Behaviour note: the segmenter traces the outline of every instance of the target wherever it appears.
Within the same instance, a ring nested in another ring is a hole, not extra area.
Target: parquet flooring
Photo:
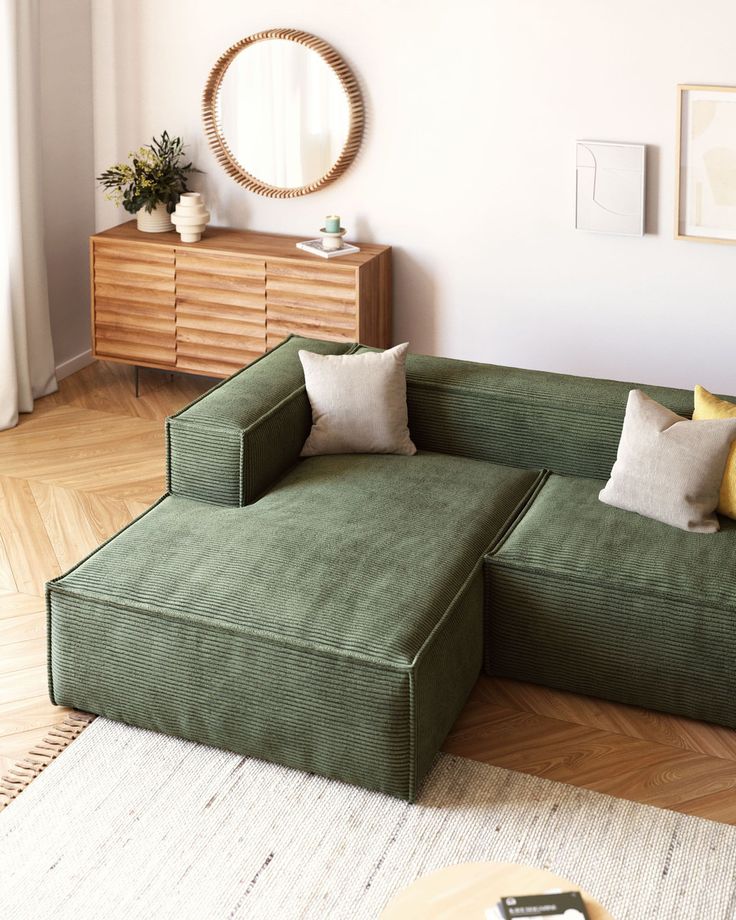
[[[657,806],[736,825],[736,733],[731,729],[515,681],[484,676],[480,679],[443,748],[447,752],[647,804]]]
[[[46,650],[43,587],[46,580],[69,567],[159,497],[164,487],[163,419],[212,384],[200,378],[142,371],[140,399],[134,397],[132,368],[98,362],[61,382],[60,392],[37,402],[37,409],[12,431],[0,432],[0,773],[33,746],[53,724],[62,720],[65,710],[51,706],[46,695]],[[736,731],[509,680],[481,677],[443,749],[492,764],[736,825]]]
[[[62,720],[66,711],[49,703],[47,688],[44,582],[70,567],[141,512],[164,491],[164,452],[163,419],[207,389],[214,381],[196,377],[141,370],[141,398],[134,397],[133,368],[99,362],[60,382],[59,392],[37,401],[33,414],[23,415],[16,429],[0,432],[0,774],[38,742],[52,725]]]

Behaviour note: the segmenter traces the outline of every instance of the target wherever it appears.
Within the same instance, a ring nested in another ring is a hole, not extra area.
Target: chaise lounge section
[[[345,355],[363,347],[293,337],[167,421],[169,493],[139,519],[48,587],[51,695],[55,702],[412,799],[481,670],[736,726],[731,662],[736,652],[733,623],[736,523],[713,535],[688,534],[600,504],[596,495],[615,458],[629,385],[410,355],[407,373],[410,430],[419,452],[415,457],[362,455],[298,458],[312,420],[297,350]],[[647,388],[649,395],[682,414],[690,414],[692,396],[684,391]]]
[[[444,454],[424,453],[416,457],[372,455],[317,457],[293,464],[309,427],[309,409],[300,379],[277,373],[273,391],[248,384],[270,363],[264,359],[169,423],[173,493],[50,587],[51,689],[53,700],[131,723],[335,777],[411,800],[478,676],[482,654],[482,564],[485,553],[536,484],[539,474]],[[275,412],[296,419],[288,473],[275,458],[285,446],[263,439],[255,451],[250,448],[274,416]],[[272,354],[276,361],[298,370],[297,348],[318,344],[294,340]],[[245,444],[221,455],[219,465],[207,466],[219,443]],[[252,485],[268,481],[265,467],[248,465],[248,460],[275,471],[275,480],[262,493]],[[243,386],[243,399],[232,399],[231,386]],[[195,500],[199,483],[210,501]]]

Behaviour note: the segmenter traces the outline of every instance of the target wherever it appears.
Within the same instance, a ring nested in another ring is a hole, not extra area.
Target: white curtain
[[[40,164],[38,52],[38,0],[0,0],[0,429],[12,427],[18,422],[18,412],[32,412],[34,399],[57,389],[50,326],[48,294],[44,251]]]

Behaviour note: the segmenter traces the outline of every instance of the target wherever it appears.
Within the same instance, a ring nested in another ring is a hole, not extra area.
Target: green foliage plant
[[[143,146],[129,154],[126,161],[115,164],[97,177],[97,181],[107,190],[106,198],[133,214],[144,208],[149,213],[159,204],[165,204],[168,214],[173,212],[181,194],[188,190],[187,179],[192,172],[201,172],[190,162],[184,162],[184,144],[180,137],[171,138],[165,130],[159,138],[154,137],[151,144]]]

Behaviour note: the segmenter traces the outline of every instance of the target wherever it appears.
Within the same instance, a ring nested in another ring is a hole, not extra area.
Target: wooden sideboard
[[[391,332],[391,248],[360,243],[361,253],[323,260],[296,249],[297,237],[209,227],[199,243],[183,244],[175,232],[150,234],[138,231],[134,220],[90,237],[93,355],[98,358],[148,367],[225,377],[279,343],[290,333],[338,341],[357,341],[379,347],[389,347]]]

